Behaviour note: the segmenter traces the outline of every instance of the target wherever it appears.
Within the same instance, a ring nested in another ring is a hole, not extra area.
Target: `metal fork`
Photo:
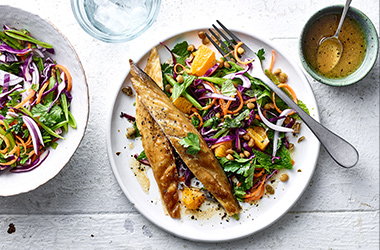
[[[345,140],[331,131],[315,120],[303,110],[286,94],[266,76],[263,70],[261,62],[254,51],[244,44],[241,46],[245,50],[244,54],[246,58],[254,59],[251,72],[254,77],[262,81],[280,98],[292,109],[295,111],[319,140],[331,157],[341,166],[345,168],[350,168],[356,165],[359,159],[358,151],[349,143]],[[205,34],[210,41],[223,56],[233,58],[231,51],[233,51],[235,45],[242,41],[232,32],[224,26],[218,19],[217,22],[222,29],[222,30],[213,24],[212,26],[215,32],[211,29],[208,30],[212,34],[213,38],[207,33]],[[220,37],[224,39],[223,41]]]

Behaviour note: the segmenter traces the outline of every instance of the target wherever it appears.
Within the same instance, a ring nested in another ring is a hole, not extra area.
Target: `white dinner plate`
[[[77,55],[70,43],[53,25],[36,15],[14,7],[0,5],[0,28],[4,24],[19,29],[27,29],[31,34],[35,38],[53,45],[55,50],[55,54],[51,56],[58,63],[65,66],[69,71],[73,79],[71,111],[77,122],[77,129],[70,129],[68,133],[64,135],[65,140],[59,140],[57,149],[50,149],[50,153],[46,160],[38,167],[30,172],[18,173],[12,173],[8,172],[0,174],[0,196],[7,196],[14,195],[30,191],[47,182],[59,173],[62,168],[66,165],[79,145],[84,135],[88,119],[89,107],[89,99],[88,88],[84,71]]]
[[[149,168],[147,173],[150,178],[151,186],[149,193],[144,192],[130,168],[135,160],[131,156],[142,151],[141,140],[130,140],[125,137],[126,128],[133,126],[125,119],[120,118],[120,113],[123,112],[134,115],[135,111],[134,105],[135,97],[129,97],[119,91],[115,99],[113,107],[108,120],[108,133],[107,138],[109,158],[116,178],[125,194],[138,211],[153,223],[165,230],[180,237],[192,240],[210,242],[232,240],[252,234],[270,225],[286,213],[299,198],[308,185],[316,166],[320,145],[318,140],[306,126],[302,127],[301,133],[306,139],[298,144],[295,138],[291,140],[297,145],[293,157],[295,164],[293,170],[286,171],[290,177],[288,182],[284,183],[276,181],[275,195],[265,196],[257,205],[242,204],[243,210],[238,221],[233,219],[223,218],[217,212],[213,217],[194,220],[191,214],[184,214],[181,219],[173,219],[165,214],[160,198],[157,186]],[[281,50],[253,34],[249,34],[235,30],[240,38],[255,51],[263,47],[266,52],[266,59],[263,64],[269,66],[271,50],[276,50],[277,56],[275,68],[279,67],[288,74],[290,84],[294,89],[299,99],[306,103],[313,117],[319,121],[317,105],[310,85],[298,66],[286,57]],[[191,30],[173,36],[163,41],[170,49],[177,43],[185,40],[192,44],[198,46],[201,42],[197,35],[199,30]],[[166,49],[158,45],[158,49],[162,63],[169,59],[170,55]],[[151,48],[146,48],[146,53],[137,61],[140,66],[144,67]],[[130,86],[130,75],[128,75],[121,87]]]

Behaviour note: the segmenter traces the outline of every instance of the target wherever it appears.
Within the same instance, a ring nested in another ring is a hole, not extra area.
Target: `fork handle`
[[[261,80],[273,91],[291,108],[296,111],[299,116],[319,140],[326,150],[336,163],[345,168],[350,168],[356,165],[359,159],[359,155],[357,150],[349,143],[345,140],[331,131],[315,120],[296,104],[296,103],[265,75],[263,75]]]

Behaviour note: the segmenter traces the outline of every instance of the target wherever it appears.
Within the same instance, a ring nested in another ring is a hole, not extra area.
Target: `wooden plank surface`
[[[223,20],[228,26],[243,29],[270,39],[298,61],[298,36],[306,20],[319,9],[332,4],[342,4],[344,1],[314,0],[301,1],[297,0],[217,1],[187,1],[181,0],[163,1],[157,20],[150,29],[137,39],[127,43],[109,44],[98,41],[88,35],[80,28],[71,12],[70,1],[15,0],[1,0],[0,3],[22,8],[37,14],[51,22],[67,36],[77,51],[85,69],[90,89],[91,103],[90,119],[86,135],[80,147],[70,162],[55,179],[31,192],[12,197],[0,197],[0,249],[45,248],[101,249],[105,248],[170,249],[184,248],[193,249],[253,249],[329,249],[378,249],[379,243],[379,61],[367,77],[358,84],[344,88],[334,88],[323,85],[309,78],[318,102],[322,123],[340,134],[356,146],[362,156],[358,166],[350,170],[339,169],[323,149],[315,172],[309,187],[302,197],[287,215],[269,228],[251,237],[229,243],[219,244],[194,243],[174,237],[152,225],[139,215],[121,191],[114,177],[106,155],[105,137],[106,125],[105,120],[120,82],[124,79],[129,58],[137,59],[140,54],[174,31],[192,26],[196,27],[207,26],[217,19]],[[353,1],[352,5],[360,9],[379,27],[379,0]],[[17,228],[14,234],[7,234],[9,223],[14,223]]]

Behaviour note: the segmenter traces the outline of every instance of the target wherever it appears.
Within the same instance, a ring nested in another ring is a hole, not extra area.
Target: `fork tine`
[[[230,49],[226,46],[226,44],[218,37],[220,36],[216,35],[212,29],[209,29],[209,31],[214,37],[221,45],[221,46],[224,50],[227,54]]]
[[[219,48],[219,46],[206,32],[205,34],[206,36],[209,40],[214,46],[222,55],[224,58],[226,55],[226,54],[220,46]],[[214,34],[213,35],[215,38]]]
[[[229,44],[230,49],[233,50],[233,49],[232,45],[237,43],[235,41],[235,43],[224,34],[224,32],[223,32],[213,24],[212,27],[213,25],[213,27]]]
[[[242,40],[239,38],[228,29],[218,20],[216,20],[216,21],[228,35],[229,35],[237,42]]]

